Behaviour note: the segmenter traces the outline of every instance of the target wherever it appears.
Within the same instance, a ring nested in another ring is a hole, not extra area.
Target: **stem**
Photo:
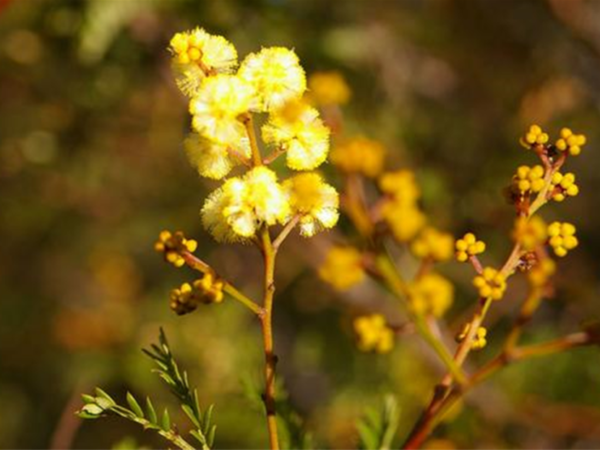
[[[249,140],[252,153],[252,161],[255,167],[262,166],[262,159],[258,145],[252,114],[249,113],[243,117],[242,120],[246,128],[247,133]]]
[[[267,421],[267,425],[271,450],[275,450],[279,449],[278,434],[276,416],[275,389],[275,377],[277,358],[274,352],[272,321],[273,302],[275,289],[274,278],[274,274],[276,251],[273,247],[268,228],[264,226],[261,233],[263,255],[264,259],[264,304],[263,302],[264,313],[261,318],[262,331],[264,344],[265,360],[265,387],[264,400],[266,411]]]

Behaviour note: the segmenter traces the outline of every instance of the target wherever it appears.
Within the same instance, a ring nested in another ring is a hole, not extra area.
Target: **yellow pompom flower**
[[[413,254],[418,258],[427,259],[431,259],[435,261],[444,261],[450,259],[453,253],[453,247],[454,241],[452,235],[438,230],[432,227],[426,227],[413,242],[410,248]]]
[[[360,252],[352,247],[334,247],[328,253],[318,272],[320,278],[331,285],[336,289],[342,291],[347,289],[363,281],[365,277],[365,272],[362,263],[362,256]]]
[[[420,189],[416,182],[414,172],[407,170],[401,170],[382,174],[378,180],[378,184],[382,192],[394,198],[395,201],[404,204],[412,204],[416,202],[420,196]]]
[[[472,233],[466,233],[463,238],[459,239],[455,242],[455,253],[456,259],[460,262],[464,262],[468,261],[470,257],[475,256],[484,252],[486,248],[486,246],[484,242],[480,240],[477,240],[476,236]]]
[[[395,201],[385,202],[382,211],[383,218],[387,224],[395,239],[401,242],[407,242],[414,238],[427,222],[426,217],[415,205],[407,205]]]
[[[531,284],[534,286],[540,287],[546,285],[549,279],[556,271],[556,263],[552,259],[548,258],[544,258],[535,265],[531,269],[528,273],[528,278]]]
[[[322,164],[325,160],[329,151],[329,144],[330,130],[323,123],[317,110],[298,100],[294,100],[287,103],[281,108],[272,112],[267,123],[262,128],[262,136],[265,143],[270,144],[286,152],[287,166],[294,170],[311,170]]]
[[[337,146],[332,150],[330,160],[341,170],[348,173],[359,173],[369,177],[376,177],[382,170],[385,154],[385,149],[382,144],[364,137],[358,137],[349,140]]]
[[[321,106],[336,105],[341,105],[345,104],[349,101],[351,94],[350,89],[342,75],[338,72],[334,71],[317,72],[310,75],[308,83],[310,100],[316,104]]]
[[[218,242],[223,242],[243,240],[254,236],[258,228],[263,224],[270,226],[285,223],[290,215],[290,208],[288,198],[282,187],[277,181],[276,173],[261,165],[249,171],[241,178],[235,177],[228,180],[208,197],[201,212],[204,225]]]
[[[228,145],[237,150],[245,135],[245,127],[239,119],[240,115],[248,111],[254,98],[253,90],[250,85],[235,75],[217,75],[217,76],[205,78],[197,95],[191,100],[189,108],[193,118],[192,123],[193,127],[201,136],[222,144]]]
[[[222,302],[224,296],[223,292],[224,282],[216,277],[212,274],[206,273],[202,279],[196,280],[191,284],[187,283],[182,284],[179,288],[173,289],[170,294],[170,308],[179,315],[186,314],[195,310],[200,303],[208,304],[213,303],[218,303]]]
[[[578,195],[579,191],[579,187],[575,184],[576,176],[572,173],[568,173],[564,174],[557,172],[553,174],[551,182],[553,187],[552,194],[552,199],[559,202],[563,201],[567,197],[572,197]]]
[[[258,111],[267,112],[281,107],[287,102],[294,99],[299,99],[304,93],[306,89],[306,76],[297,56],[294,51],[281,47],[263,48],[260,52],[249,54],[240,65],[238,75],[253,87],[258,101],[256,107]]]
[[[545,183],[543,178],[544,176],[544,170],[542,166],[538,165],[531,167],[523,165],[518,168],[512,180],[512,188],[515,193],[522,195],[532,192],[535,193],[540,192],[544,187]]]
[[[336,189],[324,182],[321,176],[315,173],[304,173],[295,176],[285,181],[283,185],[284,190],[288,193],[291,211],[291,215],[298,215],[300,219],[299,223],[301,235],[308,237],[312,236],[321,230],[332,228],[337,222],[339,218],[339,197]]]
[[[481,298],[490,298],[494,300],[500,300],[503,296],[506,289],[506,278],[497,270],[491,267],[487,267],[483,269],[482,274],[475,277],[472,284],[478,289]]]
[[[547,238],[547,226],[544,220],[539,216],[535,215],[529,218],[521,217],[516,219],[513,234],[514,241],[520,244],[523,249],[527,251],[532,251],[544,244]]]
[[[581,147],[586,144],[587,138],[582,134],[574,134],[571,129],[567,128],[562,128],[560,132],[560,137],[555,144],[555,148],[561,152],[568,152],[570,155],[575,156],[579,155],[581,152]]]
[[[487,338],[486,340],[487,332],[487,328],[479,326],[477,330],[471,344],[471,350],[479,350],[484,348],[487,344]],[[457,342],[463,342],[466,338],[471,328],[471,324],[467,323],[456,337]]]
[[[548,226],[549,243],[556,255],[563,258],[568,252],[578,246],[578,240],[575,235],[576,231],[576,227],[572,224],[567,222],[554,222]]]
[[[452,305],[454,293],[454,287],[447,279],[435,273],[428,273],[414,281],[409,286],[409,298],[411,307],[416,314],[423,315],[432,315],[436,317],[441,317],[448,309]]]
[[[176,82],[181,91],[186,95],[191,97],[197,94],[203,78],[208,75],[213,75],[217,73],[230,73],[237,64],[237,51],[231,43],[221,36],[210,35],[200,28],[175,34],[170,42],[169,49],[172,54],[172,68],[175,74]]]
[[[358,339],[358,347],[361,351],[368,352],[372,351],[382,354],[390,352],[393,348],[394,344],[394,331],[386,325],[385,318],[379,314],[373,314],[368,316],[362,316],[355,319],[353,323],[353,327]]]
[[[190,164],[196,169],[201,176],[212,179],[221,179],[226,176],[237,163],[236,159],[232,157],[229,151],[229,146],[203,138],[198,133],[190,133],[184,142],[184,148]],[[238,150],[240,154],[248,158],[252,155],[247,138],[243,138],[239,143]],[[243,148],[243,152],[239,150]]]
[[[172,264],[176,267],[182,267],[185,263],[182,253],[186,251],[192,253],[197,249],[197,241],[185,238],[184,234],[180,231],[173,233],[164,229],[159,235],[159,240],[155,243],[154,248],[157,252],[163,253],[166,261]]]
[[[532,148],[538,145],[542,145],[547,143],[549,139],[548,134],[544,132],[538,125],[531,125],[528,130],[526,134],[520,139],[520,143],[526,148]]]

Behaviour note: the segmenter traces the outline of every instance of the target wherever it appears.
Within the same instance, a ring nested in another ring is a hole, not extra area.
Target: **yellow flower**
[[[192,124],[194,128],[201,136],[231,147],[237,150],[245,136],[245,127],[239,119],[240,114],[247,112],[253,100],[253,90],[251,86],[241,79],[233,75],[217,75],[213,77],[205,78],[198,93],[190,102],[190,112],[193,116]]]
[[[463,238],[456,241],[455,246],[456,253],[454,254],[459,262],[466,262],[470,257],[475,256],[484,252],[486,247],[485,243],[483,241],[477,240],[476,236],[472,233],[466,233]]]
[[[196,133],[190,133],[184,142],[184,148],[190,164],[195,168],[201,176],[213,179],[221,179],[227,175],[236,164],[237,162],[231,155],[229,151],[229,146],[205,139]],[[244,146],[244,150],[239,153],[248,158],[252,155],[251,154],[248,139],[245,138],[240,141],[240,146]]]
[[[368,177],[376,177],[382,170],[385,154],[385,148],[380,143],[364,137],[357,137],[335,147],[331,153],[331,161],[341,170],[348,173],[360,173]]]
[[[208,34],[203,29],[197,28],[193,30],[175,34],[171,40],[169,48],[172,54],[172,68],[175,74],[176,82],[181,91],[190,97],[196,95],[200,87],[203,78],[210,74],[231,72],[237,64],[237,53],[235,47],[223,37]]]
[[[576,231],[576,227],[573,224],[565,222],[554,222],[548,226],[549,243],[553,249],[555,254],[560,257],[564,257],[568,252],[578,246],[578,240],[575,235]]]
[[[407,205],[393,201],[389,201],[384,204],[382,211],[382,215],[395,239],[401,242],[405,242],[411,240],[422,228],[426,223],[426,217],[418,208],[412,205]]]
[[[155,243],[154,248],[157,252],[164,253],[165,260],[177,267],[181,267],[186,263],[182,255],[185,252],[193,253],[197,248],[197,241],[185,238],[184,234],[180,231],[173,233],[166,230],[159,233],[159,240]]]
[[[224,285],[223,281],[208,273],[201,279],[194,281],[192,285],[185,283],[178,288],[172,290],[170,294],[170,308],[179,315],[186,314],[195,310],[200,303],[210,304],[211,303],[220,303],[223,299],[223,289]]]
[[[315,173],[303,173],[286,180],[283,184],[284,189],[289,195],[292,214],[300,216],[300,233],[304,236],[308,237],[312,236],[324,228],[332,228],[337,223],[339,216],[338,210],[339,204],[339,197],[337,191],[331,186],[325,183],[321,177]]]
[[[373,351],[382,354],[390,352],[393,348],[394,344],[394,331],[386,325],[385,318],[379,314],[371,314],[373,315],[359,317],[354,320],[353,327],[358,339],[358,346],[361,351],[368,352]]]
[[[527,251],[532,251],[544,244],[547,238],[547,227],[545,221],[539,216],[535,215],[529,218],[522,217],[515,220],[515,225],[513,233],[513,239],[520,244],[523,249]]]
[[[562,128],[560,132],[560,137],[555,144],[555,148],[561,152],[567,151],[571,155],[575,156],[581,154],[581,147],[586,144],[587,139],[586,139],[585,135],[581,134],[578,135],[573,133],[571,129],[567,128]]]
[[[546,285],[549,279],[556,271],[556,263],[550,258],[546,257],[540,261],[529,271],[528,276],[530,283],[534,286],[542,287],[542,286]]]
[[[324,262],[319,269],[319,276],[326,282],[330,284],[337,290],[345,290],[363,281],[365,277],[365,273],[362,264],[362,256],[360,252],[354,248],[350,247],[334,247],[329,252],[326,257]]]
[[[547,143],[549,139],[548,134],[544,132],[538,125],[531,125],[526,134],[520,139],[520,143],[526,148],[532,148],[538,145],[542,145]]]
[[[317,72],[311,75],[308,82],[310,99],[317,105],[339,105],[346,104],[350,98],[351,92],[345,80],[339,72],[331,71],[327,72]]]
[[[544,176],[544,169],[540,164],[533,167],[525,166],[520,166],[517,171],[512,180],[512,188],[515,193],[522,195],[532,192],[535,193],[540,192],[544,187],[545,183],[543,178]]]
[[[270,226],[277,223],[284,224],[290,216],[290,208],[287,196],[278,182],[275,173],[262,165],[249,171],[241,178],[235,177],[228,180],[208,197],[201,212],[204,226],[218,242],[232,242],[246,239],[254,236],[258,228],[263,224]]]
[[[484,348],[487,343],[486,335],[487,337],[487,329],[480,326],[477,330],[471,344],[471,350],[478,350]],[[466,338],[471,328],[471,323],[466,323],[461,331],[456,338],[457,342],[463,342]]]
[[[330,129],[323,124],[317,110],[300,101],[293,100],[287,103],[281,108],[272,112],[267,123],[262,128],[262,136],[265,143],[273,145],[285,151],[287,155],[287,166],[294,170],[311,170],[317,167],[325,161],[329,150],[329,143]]]
[[[259,105],[255,105],[258,111],[266,112],[281,107],[288,101],[301,98],[306,89],[306,76],[297,56],[293,51],[282,47],[273,47],[269,48],[263,48],[260,52],[249,54],[241,64],[238,72],[239,76],[253,86]]]
[[[416,202],[420,196],[420,190],[415,179],[414,173],[408,170],[401,170],[393,172],[389,172],[382,174],[378,181],[379,186],[382,192],[393,197],[397,202],[405,204],[412,204]]]
[[[423,315],[433,315],[440,318],[448,309],[452,305],[454,292],[453,285],[445,278],[435,273],[428,273],[414,281],[409,286],[409,296],[411,307],[416,314]]]
[[[424,259],[428,258],[437,261],[442,261],[450,259],[453,253],[453,246],[454,242],[453,238],[450,234],[442,232],[432,227],[428,227],[421,231],[419,236],[412,244],[410,248],[412,252],[416,257]]]
[[[491,267],[487,267],[483,269],[482,274],[475,277],[472,284],[478,289],[480,297],[485,298],[490,298],[494,300],[500,300],[504,294],[506,287],[506,280],[505,276],[495,269]]]
[[[575,176],[573,173],[569,173],[563,174],[559,172],[555,172],[553,176],[551,181],[553,189],[552,190],[552,199],[559,202],[563,201],[567,197],[572,197],[578,195],[579,191],[579,187],[575,183]]]

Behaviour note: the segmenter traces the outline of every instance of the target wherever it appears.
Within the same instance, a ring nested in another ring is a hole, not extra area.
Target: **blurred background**
[[[349,81],[354,97],[344,109],[347,134],[365,134],[386,144],[390,168],[413,167],[424,190],[424,207],[436,225],[459,235],[471,229],[489,243],[488,262],[496,265],[507,256],[513,212],[500,193],[517,165],[536,161],[518,146],[518,138],[530,123],[537,122],[554,134],[564,125],[589,136],[583,155],[569,162],[582,192],[578,197],[547,209],[545,218],[569,220],[577,224],[581,246],[560,264],[555,297],[544,304],[523,340],[533,342],[576,331],[584,321],[600,316],[598,276],[600,247],[600,2],[576,0],[527,1],[227,0],[0,0],[0,448],[104,448],[161,447],[165,443],[116,418],[81,423],[72,414],[80,406],[79,395],[98,385],[122,400],[128,389],[140,397],[149,392],[160,403],[173,404],[139,349],[156,340],[159,326],[163,326],[181,363],[187,368],[204,404],[216,403],[217,448],[262,448],[266,443],[263,414],[245,394],[252,383],[261,383],[262,357],[259,330],[252,317],[231,300],[179,318],[168,310],[168,290],[191,278],[191,272],[166,266],[152,248],[160,229],[180,229],[200,242],[199,254],[250,294],[260,293],[258,265],[247,262],[259,257],[251,247],[215,246],[200,224],[198,213],[205,196],[216,184],[200,179],[185,159],[181,144],[189,126],[185,100],[173,83],[166,48],[173,33],[199,25],[234,42],[241,57],[265,45],[293,46],[307,71],[338,70]],[[355,422],[368,406],[377,406],[386,393],[395,393],[402,408],[398,441],[412,425],[443,370],[416,337],[403,337],[391,355],[360,354],[354,346],[349,319],[359,311],[387,311],[394,318],[394,305],[386,293],[369,284],[340,296],[317,278],[314,268],[327,246],[349,228],[344,221],[336,232],[307,243],[296,236],[288,241],[279,259],[275,333],[282,377],[294,408],[304,417],[318,447],[353,448],[358,444]],[[600,448],[600,350],[591,348],[513,366],[473,392],[428,444],[432,448]],[[477,363],[491,358],[525,289],[517,280],[506,301],[491,314],[490,348],[473,357]],[[450,262],[441,270],[457,282],[457,298],[447,320],[451,329],[457,328],[473,303],[469,269]]]

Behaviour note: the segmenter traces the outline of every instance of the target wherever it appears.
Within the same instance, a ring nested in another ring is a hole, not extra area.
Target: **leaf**
[[[165,407],[163,414],[161,424],[162,429],[165,431],[169,431],[171,428],[171,423],[169,414],[167,409]]]
[[[196,417],[195,413],[189,405],[181,405],[182,410],[183,410],[195,427],[201,430],[201,425],[197,417]]]
[[[82,394],[82,399],[85,404],[94,403],[96,402],[96,398],[93,396],[85,394]]]
[[[134,397],[130,392],[127,392],[127,394],[126,398],[129,405],[131,409],[137,417],[141,418],[145,418],[144,413],[141,407]]]
[[[390,448],[398,426],[399,420],[399,413],[396,399],[391,394],[384,398],[383,405],[378,409],[367,409],[356,426],[360,437],[360,448],[367,450],[386,450]]]
[[[156,425],[157,423],[157,416],[155,410],[151,401],[149,397],[146,397],[146,409],[148,417],[148,421],[152,424]]]

